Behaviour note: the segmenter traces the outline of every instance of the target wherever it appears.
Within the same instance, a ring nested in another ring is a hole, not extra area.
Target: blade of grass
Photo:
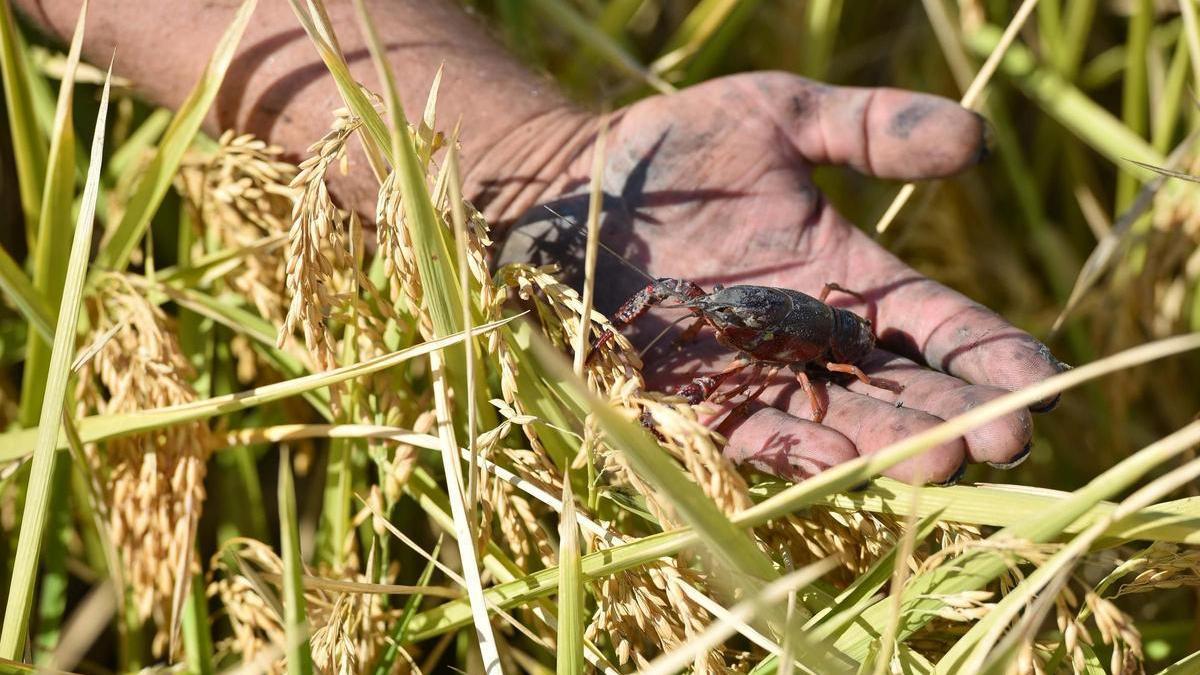
[[[586,382],[584,371],[591,340],[595,289],[595,271],[600,240],[599,234],[602,213],[605,158],[605,146],[609,123],[607,115],[603,115],[593,148],[593,153],[586,230],[586,244],[582,301],[577,337],[574,346],[573,372],[580,381]],[[587,489],[586,503],[593,511],[598,503],[595,449],[595,427],[585,419],[583,447],[582,452],[587,452],[585,477]],[[572,461],[565,465],[565,475],[570,483]]]
[[[1080,559],[1103,534],[1111,523],[1147,507],[1200,476],[1200,460],[1193,459],[1186,464],[1154,480],[1122,501],[1115,510],[1075,537],[1049,560],[1042,564],[1014,589],[1008,591],[996,607],[959,639],[937,664],[937,672],[978,672],[996,643],[1023,606],[1028,607],[1044,589],[1043,600],[1054,597]],[[1178,454],[1190,449],[1188,445],[1178,444],[1172,448],[1163,444],[1164,451],[1153,460],[1161,464],[1173,458],[1171,452]],[[1030,610],[1022,623],[1025,629],[1014,630],[1014,637],[1033,630],[1040,613]],[[1002,646],[996,652],[1006,661],[1003,654],[1012,652],[1013,641],[1005,640],[1012,643],[1007,649]],[[1150,447],[1140,453],[1150,454]],[[1194,427],[1200,428],[1200,423],[1192,423]]]
[[[1147,56],[1150,34],[1154,18],[1154,11],[1151,0],[1135,0],[1128,22],[1126,61],[1122,79],[1122,120],[1126,128],[1143,138],[1147,130]],[[1117,189],[1114,213],[1119,213],[1125,210],[1134,198],[1140,176],[1128,171],[1126,165],[1118,165]]]
[[[1200,651],[1197,651],[1167,667],[1160,671],[1159,675],[1193,675],[1200,671]]]
[[[1062,533],[1065,528],[1101,500],[1124,489],[1162,462],[1200,442],[1200,422],[1193,423],[1134,454],[1091,481],[1062,503],[1059,508],[1038,518],[1005,528],[992,536],[991,540],[1025,540],[1037,543],[1046,541]],[[1009,567],[1003,558],[987,551],[971,551],[914,578],[904,592],[904,615],[899,634],[902,640],[927,623],[944,604],[943,597],[957,593],[979,589],[1001,575]],[[854,623],[837,641],[838,647],[853,655],[865,654],[876,638],[871,627],[877,625],[887,608],[878,604],[862,613],[862,620]]]
[[[1083,298],[1118,259],[1117,254],[1122,248],[1137,232],[1137,224],[1143,221],[1143,217],[1152,207],[1157,193],[1165,181],[1164,172],[1170,176],[1186,159],[1197,133],[1193,132],[1165,159],[1165,163],[1151,163],[1130,160],[1142,167],[1150,178],[1142,188],[1133,203],[1116,221],[1108,232],[1099,240],[1081,268],[1065,304],[1052,325],[1052,334],[1061,329],[1069,315],[1076,309]]]
[[[129,413],[91,416],[80,420],[79,429],[81,440],[90,443],[240,411],[388,369],[411,359],[460,343],[465,335],[460,333],[370,359],[362,362],[236,393],[217,396],[189,403]],[[33,451],[42,426],[36,428],[0,434],[0,461],[18,459]],[[515,317],[478,326],[471,334],[480,335],[512,321]],[[58,441],[58,447],[66,447],[64,438]]]
[[[667,42],[662,54],[650,65],[650,71],[660,75],[679,68],[703,48],[739,5],[746,4],[748,0],[701,0],[680,23],[678,28]]]
[[[809,3],[806,9],[807,37],[805,41],[804,74],[809,77],[824,80],[828,78],[829,68],[837,42],[839,28],[843,11],[843,0],[821,0]]]
[[[723,67],[723,62],[732,47],[739,45],[744,38],[744,31],[762,0],[744,0],[737,5],[732,13],[727,16],[717,30],[686,63],[679,85],[693,85],[710,77]]]
[[[70,47],[55,110],[34,251],[33,285],[50,306],[57,306],[61,298],[67,273],[66,267],[70,254],[72,226],[71,209],[67,206],[73,202],[75,183],[75,135],[73,123],[73,108],[74,78],[79,62],[88,5],[86,1],[81,5]],[[22,426],[31,427],[37,423],[45,390],[51,347],[51,342],[36,337],[29,342],[22,382],[21,405],[18,419]]]
[[[1008,394],[919,434],[891,445],[868,457],[861,457],[831,468],[789,488],[761,503],[734,515],[730,520],[736,528],[754,527],[812,504],[833,493],[850,489],[883,470],[940,443],[960,436],[967,430],[1100,376],[1171,355],[1200,348],[1200,334],[1191,334],[1142,345],[1058,375],[1031,387]],[[694,530],[680,529],[645,537],[637,541],[589,554],[582,558],[583,575],[589,580],[636,566],[700,543],[701,535]],[[490,587],[485,594],[490,602],[507,609],[551,592],[556,588],[557,568],[547,568],[514,582]],[[415,616],[413,626],[414,640],[424,639],[462,626],[470,622],[470,608],[458,599]]]
[[[458,164],[458,130],[456,129],[449,144],[447,155],[448,187],[456,247],[459,274],[458,285],[462,307],[462,327],[469,332],[475,321],[471,309],[472,300],[467,245],[466,217]],[[464,370],[468,388],[466,430],[469,455],[467,490],[467,503],[470,507],[469,520],[473,523],[478,521],[478,463],[477,432],[479,403],[476,389],[476,344],[468,342],[464,351],[465,365]]]
[[[1038,0],[1024,0],[1018,8],[1003,34],[991,48],[986,60],[959,101],[964,108],[973,109],[979,104],[983,93],[1001,62],[1010,49],[1022,27],[1037,5]],[[915,191],[915,183],[910,182],[903,186],[876,225],[875,229],[877,233],[884,233]]]
[[[162,135],[172,120],[171,112],[163,107],[153,111],[119,148],[114,149],[105,168],[105,175],[115,182],[116,178],[135,167],[134,163],[143,153],[147,152]]]
[[[385,98],[392,123],[389,139],[390,159],[397,174],[406,216],[405,221],[416,255],[417,265],[424,292],[423,298],[431,317],[435,336],[450,334],[459,328],[463,313],[471,309],[459,296],[456,271],[445,238],[445,231],[436,214],[425,177],[403,109],[397,85],[384,48],[362,0],[356,0],[355,7],[375,65],[381,80],[386,83]],[[473,385],[467,382],[465,368],[452,367],[442,353],[430,353],[438,434],[443,444],[442,457],[463,570],[472,607],[476,638],[486,673],[502,672],[503,668],[484,598],[473,527],[469,518],[462,472],[449,398],[450,387],[468,397],[474,392]],[[473,350],[468,340],[464,341],[465,351]],[[473,407],[477,402],[468,398],[465,404]]]
[[[597,30],[607,35],[617,44],[627,48],[629,43],[626,34],[626,26],[643,4],[644,0],[609,0],[597,18],[592,22]],[[594,81],[597,62],[601,60],[600,54],[591,46],[585,43],[574,55],[570,66],[560,72],[560,80],[577,86]],[[515,40],[513,44],[531,45],[533,40]],[[521,4],[508,0],[503,4]],[[522,12],[522,18],[529,15]]]
[[[183,634],[187,668],[188,672],[197,675],[209,675],[215,672],[213,661],[213,646],[208,617],[207,604],[208,600],[205,591],[203,574],[192,575],[191,587],[183,613]]]
[[[286,448],[281,451],[279,461],[278,502],[282,556],[284,572],[283,591],[284,626],[286,634],[286,651],[287,670],[290,675],[311,675],[313,668],[312,656],[309,644],[309,630],[306,615],[306,605],[303,582],[303,565],[301,557],[299,527],[295,498],[290,452]]]
[[[849,512],[864,511],[902,516],[908,515],[914,490],[921,493],[917,514],[920,518],[940,513],[941,520],[967,524],[1002,527],[1039,517],[1044,511],[1056,509],[1071,493],[1018,486],[960,485],[949,487],[915,487],[885,478],[876,478],[865,490],[833,494],[821,500],[827,506]],[[1140,539],[1200,545],[1200,497],[1188,500],[1159,504],[1112,524],[1104,536],[1111,539]],[[1103,502],[1097,504],[1085,515],[1066,529],[1068,533],[1078,533],[1114,509],[1115,504]],[[784,489],[783,484],[771,483],[751,488],[754,495],[776,495]]]
[[[675,91],[674,87],[665,81],[657,74],[644,66],[619,43],[606,33],[598,29],[572,6],[562,0],[532,0],[530,4],[546,18],[557,25],[618,68],[640,80],[661,94]]]
[[[1,246],[0,249],[0,289],[10,300],[39,338],[49,341],[53,339],[53,315],[44,297],[39,293],[23,270]]]
[[[374,668],[373,675],[388,675],[391,671],[400,650],[405,641],[409,625],[416,613],[424,596],[418,593],[409,596],[403,609],[401,616],[396,622],[390,634],[388,646]],[[429,555],[429,558],[417,582],[417,586],[425,586],[429,585],[442,544],[442,539],[440,538]]]
[[[442,447],[442,457],[454,526],[474,623],[476,641],[479,647],[485,673],[503,673],[496,640],[493,633],[484,596],[476,547],[474,529],[468,519],[465,498],[465,485],[462,479],[462,463],[457,454],[457,446],[449,405],[446,374],[441,354],[430,354],[438,432]]]
[[[585,596],[580,559],[579,527],[575,517],[576,509],[570,481],[565,480],[563,495],[563,509],[560,515],[559,534],[559,562],[557,634],[557,674],[562,675],[582,673],[584,668]]]
[[[730,614],[743,622],[751,622],[755,617],[765,613],[771,607],[784,601],[798,590],[812,583],[838,566],[836,558],[826,558],[783,576],[762,587],[755,595],[743,601],[729,610]],[[727,621],[717,621],[682,646],[657,658],[639,672],[645,675],[664,675],[680,672],[705,652],[717,647],[735,634],[737,629]],[[843,664],[824,659],[801,660],[816,669],[812,672],[825,673],[852,672]],[[801,632],[792,632],[788,638],[809,640]],[[810,648],[809,657],[819,652]]]
[[[70,253],[68,272],[56,327],[45,398],[43,402],[15,559],[0,641],[0,658],[19,659],[23,653],[40,551],[50,498],[49,489],[72,359],[75,351],[75,337],[90,246],[94,212],[98,189],[109,91],[109,83],[106,79],[91,149],[89,170]]]
[[[3,81],[14,158],[17,172],[20,201],[27,229],[39,222],[48,151],[44,134],[38,125],[29,84],[32,73],[25,44],[21,38],[8,0],[0,0],[0,77]]]
[[[1001,71],[1010,78],[1049,115],[1064,126],[1086,144],[1115,163],[1125,159],[1133,159],[1161,166],[1163,159],[1147,141],[1132,131],[1119,120],[1077,88],[1046,67],[1039,67],[1033,53],[1022,44],[1012,44],[1000,64]],[[1001,30],[995,26],[987,25],[965,37],[965,45],[977,55],[990,54],[1001,40]]]
[[[216,96],[239,43],[256,5],[256,0],[245,0],[237,11],[231,24],[218,42],[200,79],[178,110],[163,135],[155,155],[143,173],[120,221],[108,234],[95,263],[97,270],[122,271],[127,265],[130,257],[149,226],[151,220],[171,186],[185,152],[192,143]]]
[[[901,610],[902,592],[909,576],[908,559],[912,556],[916,543],[916,524],[915,515],[920,493],[913,491],[912,500],[899,547],[899,551],[894,561],[889,594],[886,603],[889,610],[886,623],[882,633],[882,638],[876,645],[878,650],[874,660],[874,675],[880,675],[889,672],[894,650],[898,653],[899,647],[903,642],[897,635],[901,619]]]

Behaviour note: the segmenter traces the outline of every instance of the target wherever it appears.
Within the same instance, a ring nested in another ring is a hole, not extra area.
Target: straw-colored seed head
[[[121,578],[132,588],[134,606],[142,620],[151,619],[158,628],[154,644],[156,653],[164,653],[172,623],[177,619],[172,601],[197,569],[193,556],[193,543],[205,496],[203,483],[209,451],[209,428],[204,422],[196,422],[109,440],[102,449],[93,445],[85,449],[94,471],[107,478],[98,489],[105,500],[110,536],[122,560]],[[163,312],[116,277],[109,277],[88,304],[93,340],[115,326],[121,327],[81,368],[76,391],[81,413],[114,414],[192,402],[198,397],[190,384],[193,373],[178,344],[174,327]]]

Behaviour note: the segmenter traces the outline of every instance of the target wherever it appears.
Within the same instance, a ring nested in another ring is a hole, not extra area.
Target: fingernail
[[[967,470],[968,465],[968,461],[964,460],[954,474],[945,481],[932,483],[932,485],[939,487],[948,487],[957,484],[964,476]]]
[[[980,139],[976,157],[976,164],[986,161],[992,155],[995,144],[995,135],[991,123],[982,115],[975,111],[975,116],[980,120]]]
[[[1033,442],[1031,439],[1018,454],[1005,463],[995,462],[988,462],[989,465],[995,468],[1005,470],[1014,468],[1024,462],[1030,454],[1033,446]]]
[[[1043,344],[1039,346],[1038,354],[1059,373],[1061,373],[1071,369],[1072,367],[1056,358],[1047,346]],[[1045,413],[1054,409],[1058,404],[1061,397],[1060,393],[1047,400],[1040,401],[1029,406],[1029,410],[1034,413]]]
[[[1030,411],[1038,414],[1050,412],[1057,406],[1061,398],[1061,394],[1057,394],[1050,399],[1045,401],[1039,402],[1028,407]]]

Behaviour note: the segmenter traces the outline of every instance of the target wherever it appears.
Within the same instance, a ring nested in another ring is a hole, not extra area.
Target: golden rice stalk
[[[734,514],[752,505],[748,485],[733,465],[721,452],[715,434],[698,420],[693,407],[663,395],[641,392],[641,382],[627,379],[609,391],[610,401],[634,420],[651,419],[661,446],[676,459],[710,499],[727,514]],[[605,471],[619,482],[632,486],[645,497],[648,508],[666,527],[684,525],[675,516],[672,505],[655,490],[643,482],[627,464],[623,453],[611,451],[602,442],[598,447],[598,454],[605,463]]]
[[[227,130],[220,138],[215,151],[203,154],[195,153],[186,158],[175,181],[176,188],[192,213],[197,236],[197,253],[244,249],[251,251],[225,273],[224,280],[231,288],[250,301],[262,316],[278,326],[283,324],[286,262],[276,246],[264,245],[264,240],[282,237],[289,229],[292,211],[302,191],[292,184],[298,172],[297,167],[280,159],[283,150],[247,134],[239,135]]]
[[[131,586],[134,606],[140,619],[151,619],[158,628],[153,647],[160,655],[168,644],[168,632],[173,623],[172,600],[179,584],[188,583],[196,568],[193,543],[205,496],[203,483],[209,451],[209,428],[201,421],[145,434],[108,440],[103,450],[93,445],[85,450],[97,473],[105,477],[110,534],[125,566],[124,577]],[[92,339],[119,325],[120,329],[80,369],[76,392],[81,414],[114,414],[192,402],[198,398],[190,383],[193,371],[180,348],[174,328],[167,316],[116,276],[110,276],[88,302]]]
[[[1200,586],[1200,551],[1185,549],[1177,545],[1163,542],[1156,542],[1125,566],[1131,571],[1138,571],[1133,580],[1121,586],[1114,597],[1132,594],[1149,592],[1153,590]]]
[[[485,312],[485,316],[498,316],[501,307],[507,300],[518,299],[533,305],[543,330],[549,339],[564,350],[570,348],[579,329],[582,301],[577,292],[554,277],[555,266],[539,267],[526,264],[510,264],[503,267],[496,273],[495,286],[509,292],[495,294]],[[629,377],[641,389],[640,362],[633,347],[623,335],[615,333],[613,339],[596,352],[586,369],[586,374],[593,387],[605,392],[619,382],[623,384]],[[507,450],[506,454],[519,474],[553,492],[561,492],[561,477],[544,448],[533,425],[521,424],[522,429],[530,444],[530,451]],[[489,336],[489,350],[497,355],[500,367],[500,379],[503,402],[511,411],[505,417],[533,419],[518,395],[518,377],[520,364],[499,330]],[[613,329],[606,316],[593,311],[591,329],[595,334]],[[479,476],[481,489],[485,489],[491,477],[484,473]],[[480,440],[481,456],[487,455],[486,433]],[[502,437],[508,429],[502,424],[498,436]]]
[[[278,601],[281,596],[282,561],[270,547],[257,541],[239,538],[230,541],[212,559],[212,576],[208,589],[209,596],[219,596],[227,612],[233,636],[219,647],[221,654],[236,653],[246,663],[265,655],[273,657],[268,672],[282,673],[286,670],[282,653],[276,648],[286,642]],[[306,584],[305,595],[308,621],[313,630],[311,641],[314,663],[322,673],[356,674],[368,670],[385,649],[389,627],[397,618],[399,610],[386,610],[376,593],[333,591]],[[368,583],[374,580],[348,569],[337,580]]]
[[[1131,617],[1119,610],[1115,604],[1088,590],[1085,597],[1086,604],[1092,611],[1096,625],[1099,629],[1104,643],[1110,645],[1113,651],[1110,663],[1110,673],[1120,673],[1139,674],[1144,672],[1144,658],[1140,634]]]
[[[552,265],[539,267],[521,262],[503,266],[496,274],[497,285],[514,290],[520,299],[532,303],[547,337],[564,352],[570,350],[580,329],[579,318],[583,310],[582,300],[576,291],[556,278],[557,267]],[[615,335],[590,359],[585,371],[591,387],[606,394],[616,383],[634,379],[640,387],[644,386],[640,375],[642,363],[631,343],[620,333],[614,330],[607,317],[593,309],[591,329],[592,334],[597,335],[610,330]],[[501,297],[496,300],[502,303],[506,298]]]
[[[655,562],[637,570],[625,571],[596,580],[597,609],[584,634],[590,641],[611,640],[619,665],[631,664],[643,669],[655,656],[681,647],[703,631],[710,620],[706,611],[697,605],[684,591],[683,584],[700,585],[701,579],[692,570],[666,562]],[[697,672],[729,672],[724,650],[712,650],[693,663]]]
[[[207,592],[209,597],[219,597],[227,616],[233,635],[216,647],[219,655],[236,653],[246,662],[252,662],[265,655],[275,655],[268,672],[281,674],[285,671],[282,651],[276,647],[287,643],[279,604],[280,590],[276,587],[271,587],[277,594],[273,597],[264,597],[262,590],[265,583],[259,573],[264,572],[282,577],[283,569],[281,560],[269,547],[256,541],[245,539],[235,539],[228,542],[211,560],[210,581]],[[306,598],[311,608],[314,598],[306,592]],[[236,556],[239,564],[232,564],[231,556]],[[245,573],[239,568],[246,565],[250,573]]]
[[[327,256],[328,251],[342,270],[350,267],[344,216],[331,199],[325,178],[328,171],[335,163],[344,158],[348,141],[361,125],[361,121],[344,110],[335,112],[335,121],[330,131],[308,150],[314,155],[303,161],[291,185],[301,191],[293,209],[286,274],[286,286],[291,298],[278,342],[280,347],[298,326],[302,329],[306,347],[321,370],[336,367],[336,352],[333,339],[327,330],[326,316],[333,304],[330,287],[335,267]]]

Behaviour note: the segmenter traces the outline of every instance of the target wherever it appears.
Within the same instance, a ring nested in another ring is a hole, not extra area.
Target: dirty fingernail
[[[1041,345],[1038,351],[1039,355],[1059,373],[1071,369],[1071,366],[1061,361],[1055,357],[1048,347]],[[1037,402],[1029,406],[1029,410],[1034,413],[1044,413],[1049,412],[1057,406],[1061,397],[1061,392],[1048,399]]]
[[[965,475],[968,465],[968,461],[964,460],[955,473],[946,480],[941,482],[935,482],[931,484],[940,487],[948,487],[957,484]]]
[[[995,135],[991,123],[982,115],[976,112],[975,115],[978,119],[980,123],[980,137],[979,144],[975,160],[977,164],[985,161],[993,154],[995,143]]]
[[[1057,394],[1048,400],[1038,402],[1028,407],[1031,412],[1040,414],[1049,412],[1056,408],[1061,398],[1061,394]]]
[[[1024,447],[1021,452],[1016,455],[1007,462],[988,462],[989,465],[995,468],[1005,470],[1014,468],[1024,462],[1031,453],[1033,443],[1031,439]]]

